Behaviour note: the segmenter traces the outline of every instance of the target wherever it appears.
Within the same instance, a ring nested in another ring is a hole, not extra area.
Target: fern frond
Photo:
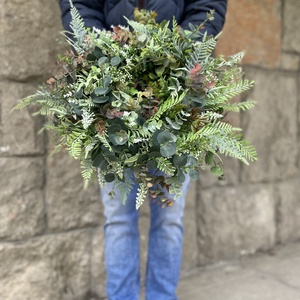
[[[252,108],[256,103],[255,101],[249,100],[250,101],[246,101],[237,103],[226,103],[221,105],[221,106],[224,110],[225,111],[229,111],[238,112],[248,110]]]
[[[94,173],[96,168],[93,166],[91,161],[86,159],[85,159],[81,161],[81,169],[82,169],[81,173],[84,180],[84,187],[86,188],[88,184],[89,181]]]
[[[136,204],[136,209],[138,210],[143,203],[148,193],[148,188],[144,183],[140,183],[137,191]]]
[[[27,106],[33,102],[34,102],[34,101],[36,97],[35,95],[30,95],[32,96],[29,96],[23,99],[15,106],[14,107],[12,110],[12,111],[21,109]]]
[[[71,34],[74,38],[74,40],[67,38],[68,41],[74,48],[78,53],[83,54],[84,52],[84,48],[83,50],[82,45],[87,34],[86,28],[85,27],[84,22],[76,7],[73,4],[71,0],[70,1],[70,10],[71,18],[70,27],[72,30]]]
[[[129,174],[129,171],[125,171],[124,181],[122,181],[116,180],[116,188],[118,189],[121,202],[124,204],[126,203],[127,197],[131,190],[132,190],[134,182],[133,182],[131,178],[131,174]]]
[[[173,165],[170,161],[163,157],[158,157],[157,160],[157,165],[158,169],[165,173],[168,176],[173,176],[175,173],[175,169]]]
[[[254,82],[246,79],[247,80],[241,80],[228,85],[226,87],[222,88],[219,87],[213,88],[207,94],[207,105],[212,104],[212,105],[217,104],[224,103],[229,99],[234,97],[248,90],[253,87]]]

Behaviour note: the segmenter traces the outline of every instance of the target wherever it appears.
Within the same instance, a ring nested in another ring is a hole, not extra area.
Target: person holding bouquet
[[[105,227],[105,261],[107,276],[106,292],[109,300],[138,300],[140,292],[139,236],[138,225],[138,218],[139,212],[136,207],[137,184],[132,188],[125,205],[118,198],[118,192],[114,191],[113,200],[110,193],[114,183],[108,183],[105,187],[101,187],[101,197],[104,205]],[[135,8],[150,10],[157,12],[156,21],[176,19],[181,28],[188,29],[189,23],[197,26],[207,19],[207,14],[214,10],[214,20],[206,22],[202,31],[214,36],[222,30],[224,24],[227,4],[227,0],[117,0],[73,0],[73,4],[79,12],[86,27],[104,30],[111,30],[112,25],[127,25],[126,18],[133,19]],[[189,176],[183,184],[181,196],[174,201],[174,206],[165,208],[149,200],[151,211],[151,222],[149,234],[147,269],[146,278],[146,300],[177,300],[176,289],[178,283],[181,263],[183,230],[183,219],[185,200],[189,185]],[[60,5],[64,27],[67,31],[71,31],[70,25],[71,17],[69,0],[60,0]],[[173,197],[166,191],[167,198]]]

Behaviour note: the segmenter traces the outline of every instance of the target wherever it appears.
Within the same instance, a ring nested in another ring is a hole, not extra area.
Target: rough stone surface
[[[280,68],[286,70],[292,71],[296,71],[299,69],[300,59],[299,55],[292,53],[283,52],[281,55],[280,62]]]
[[[45,136],[42,134],[38,134],[38,132],[42,127],[42,117],[33,117],[32,114],[34,110],[32,107],[29,109],[16,110],[12,112],[13,107],[17,104],[19,100],[34,93],[36,90],[36,85],[32,84],[12,83],[0,83],[0,107],[1,105],[0,113],[1,115],[0,120],[2,124],[1,128],[2,134],[2,138],[0,141],[0,156],[5,155],[22,155],[43,154],[45,151]]]
[[[278,234],[277,238],[279,243],[285,243],[289,241],[295,241],[300,239],[300,195],[299,191],[300,177],[298,178],[288,181],[277,184],[277,190],[278,204],[277,208],[278,212],[278,222],[277,226]]]
[[[2,64],[0,72],[0,78],[19,80],[27,80],[34,78],[49,76],[54,66],[58,43],[53,41],[63,40],[59,33],[62,29],[58,5],[58,1],[54,0],[33,0],[29,1],[21,0],[7,1],[9,0],[3,0],[0,5],[1,6],[0,33],[0,57],[2,57]]]
[[[275,210],[274,205],[273,192],[270,186],[258,185],[250,185],[248,186],[232,187],[214,188],[202,191],[197,211],[198,215],[198,234],[199,256],[201,265],[215,262],[219,260],[225,260],[237,258],[241,255],[252,253],[260,249],[264,250],[269,249],[275,244]]]
[[[300,2],[297,0],[285,0],[284,3],[284,14],[283,45],[283,49],[289,51],[294,51],[299,53],[300,51],[300,38],[298,34],[295,34],[300,25],[299,13],[300,9]]]
[[[197,217],[196,210],[197,202],[196,204],[197,198],[197,189],[198,181],[191,181],[191,184],[188,193],[186,197],[186,205],[184,215],[184,226],[183,247],[182,262],[181,271],[187,271],[192,269],[197,266],[198,255],[197,234]]]
[[[106,294],[105,289],[106,279],[106,275],[104,261],[104,231],[102,226],[93,230],[92,237],[92,241],[91,264],[91,299],[86,300],[92,300],[94,296],[96,299],[104,297]]]
[[[54,235],[48,235],[44,237],[33,239],[23,243],[13,244],[0,244],[0,251],[1,263],[0,274],[0,299],[10,300],[83,300],[87,294],[89,289],[89,241],[90,239],[88,231],[83,231]]]
[[[36,235],[42,233],[46,226],[44,218],[45,214],[43,188],[44,179],[43,172],[43,159],[38,157],[36,158],[8,158],[0,157],[0,169],[1,169],[0,184],[0,239],[11,240],[16,240]]]
[[[271,253],[257,254],[249,258],[244,258],[239,262],[235,262],[225,263],[211,267],[201,268],[201,271],[181,279],[178,290],[179,299],[200,300],[295,300],[300,298],[300,277],[299,267],[300,259],[299,257],[300,243],[286,245],[283,247],[276,247]]]
[[[222,35],[219,41],[216,53],[219,54],[231,55],[241,51],[246,51],[246,55],[242,62],[245,64],[249,64],[267,67],[268,68],[276,68],[279,63],[281,44],[281,0],[264,0],[266,1],[254,0],[250,1],[244,0],[233,0],[228,2],[228,9],[227,18]],[[295,27],[291,33],[294,34]],[[297,9],[294,14],[298,14]]]
[[[247,77],[255,80],[255,86],[251,93],[250,98],[256,100],[257,104],[255,108],[243,114],[243,126],[246,138],[257,148],[259,160],[249,166],[243,166],[242,177],[243,181],[258,182],[276,180],[282,180],[296,175],[298,171],[297,166],[298,147],[297,146],[297,81],[295,76],[278,72],[259,71],[252,69],[246,71]]]
[[[87,190],[83,190],[83,180],[80,171],[80,166],[79,162],[70,157],[68,153],[63,151],[51,156],[49,156],[47,162],[47,173],[46,196],[49,229],[53,231],[61,231],[72,228],[76,228],[93,225],[98,225],[103,218],[102,213],[102,204],[100,198],[99,186],[97,182],[91,182]]]

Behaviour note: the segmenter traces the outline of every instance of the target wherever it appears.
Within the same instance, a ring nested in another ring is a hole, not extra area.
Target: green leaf
[[[138,35],[138,40],[141,42],[145,42],[147,38],[147,34],[143,33],[142,33]]]
[[[119,145],[124,145],[128,140],[128,136],[126,131],[122,130],[118,132],[117,132],[114,137],[115,142]]]
[[[150,170],[155,170],[157,167],[157,161],[155,160],[151,160],[147,162],[146,167]]]
[[[93,160],[93,166],[94,166],[101,169],[102,170],[106,170],[108,166],[108,162],[107,162],[104,157],[100,152],[100,154],[96,156]]]
[[[114,134],[122,129],[120,125],[118,124],[114,124],[112,125],[107,128],[107,132],[110,134]]]
[[[121,62],[121,58],[118,56],[114,56],[116,57],[111,58],[110,62],[112,66],[116,66],[120,64]]]
[[[103,57],[101,57],[98,61],[98,65],[100,65],[108,62],[108,58],[105,56]]]
[[[177,139],[175,135],[170,132],[166,130],[162,132],[160,132],[157,136],[157,141],[160,145],[161,144],[172,141],[173,142],[175,142]]]
[[[109,173],[104,176],[105,181],[109,183],[109,182],[113,182],[115,178],[115,174],[113,173]]]
[[[182,154],[181,156],[177,155],[174,155],[173,160],[173,165],[177,167],[182,167],[186,165],[188,161],[188,157],[187,154]]]
[[[83,95],[83,89],[79,89],[79,90],[75,92],[75,97],[81,99]]]
[[[99,104],[106,103],[109,99],[109,97],[108,96],[100,97],[94,96],[93,98],[92,96],[92,101],[97,104]]]
[[[161,155],[164,157],[168,157],[173,156],[176,152],[176,144],[172,142],[170,143],[166,143],[161,146],[160,151]]]
[[[198,170],[194,169],[193,169],[189,171],[189,175],[192,180],[196,180],[199,179],[200,173]]]
[[[94,51],[94,55],[98,58],[100,58],[104,55],[103,54],[100,48],[99,47],[95,47]]]
[[[213,161],[214,153],[209,151],[206,153],[205,160],[205,162],[207,165],[211,165]]]
[[[97,87],[95,90],[95,94],[98,95],[104,95],[108,92],[109,88],[107,87]]]
[[[104,87],[108,87],[111,81],[111,77],[108,75],[109,76],[105,76],[103,80],[103,85]]]
[[[216,166],[213,166],[210,170],[211,173],[218,176],[222,176],[223,174],[223,169],[218,165],[214,165]]]
[[[188,157],[188,164],[192,166],[196,166],[198,163],[197,159],[194,157],[190,155]]]

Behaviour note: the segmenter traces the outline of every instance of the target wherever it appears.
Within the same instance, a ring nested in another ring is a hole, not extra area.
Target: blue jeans
[[[135,207],[135,202],[137,190],[137,185],[134,186],[124,206],[119,199],[117,191],[115,189],[115,196],[112,200],[108,194],[112,189],[114,183],[110,183],[101,189],[101,197],[104,204],[104,209],[105,223],[104,227],[105,241],[105,261],[107,277],[106,289],[108,300],[139,300],[140,288],[139,234],[138,225],[138,220],[139,212]],[[164,208],[149,200],[151,212],[151,221],[149,233],[148,248],[148,254],[146,278],[146,300],[176,300],[176,290],[179,278],[182,252],[183,224],[183,217],[185,201],[185,197],[189,186],[189,178],[183,183],[182,196],[176,199],[173,206]]]

